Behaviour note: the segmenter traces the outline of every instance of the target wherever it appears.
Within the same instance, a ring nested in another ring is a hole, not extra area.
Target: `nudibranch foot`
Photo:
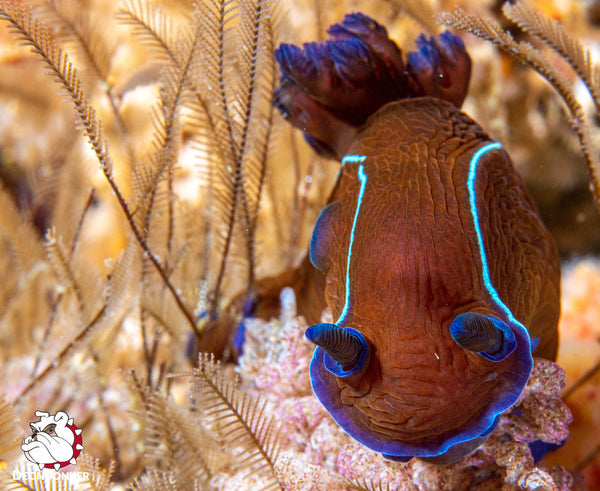
[[[486,442],[489,437],[495,429],[498,424],[500,418],[498,416],[492,425],[477,438],[453,445],[450,449],[440,455],[432,456],[420,456],[419,459],[432,464],[441,465],[449,465],[463,458],[474,451]],[[389,460],[401,462],[407,462],[413,458],[412,456],[402,456],[390,455],[383,453],[382,455]]]
[[[408,54],[408,64],[404,61],[402,51],[388,36],[386,29],[370,18],[360,13],[348,14],[341,23],[335,24],[328,29],[329,39],[323,42],[305,43],[302,48],[284,43],[276,50],[275,55],[281,70],[280,86],[275,94],[275,105],[290,122],[304,132],[307,140],[319,154],[340,159],[345,154],[359,127],[382,106],[396,100],[424,96],[431,96],[446,100],[459,108],[466,95],[470,74],[471,63],[461,39],[448,32],[441,34],[439,40],[422,36],[417,39],[417,52]]]
[[[497,416],[492,425],[478,437],[464,442],[455,444],[446,452],[440,455],[428,457],[418,457],[423,461],[439,465],[449,465],[463,458],[473,452],[487,441],[487,440],[496,428],[500,420],[500,416]]]
[[[253,317],[256,309],[256,298],[250,298],[246,300],[242,313],[242,318],[239,323],[232,342],[233,347],[238,356],[242,356],[244,349],[246,327],[245,320]]]

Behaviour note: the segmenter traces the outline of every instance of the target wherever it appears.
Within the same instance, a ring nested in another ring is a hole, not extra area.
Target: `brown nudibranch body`
[[[471,63],[460,39],[446,32],[439,40],[418,38],[418,52],[409,54],[407,64],[384,28],[362,14],[351,14],[340,24],[330,27],[331,40],[298,48],[283,45],[276,54],[283,73],[276,104],[292,123],[305,131],[308,141],[321,153],[342,159],[342,166],[328,205],[322,210],[314,229],[310,253],[311,262],[326,276],[325,296],[336,324],[317,324],[308,329],[306,336],[318,345],[310,369],[313,390],[333,418],[358,441],[392,459],[405,460],[415,456],[440,463],[455,461],[478,447],[494,429],[500,414],[516,403],[529,376],[534,355],[555,359],[559,310],[559,262],[556,248],[510,159],[499,143],[492,141],[474,121],[458,109],[466,94]]]

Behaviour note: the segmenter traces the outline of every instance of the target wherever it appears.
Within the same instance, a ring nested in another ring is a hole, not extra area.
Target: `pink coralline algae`
[[[549,470],[536,466],[528,444],[536,440],[548,443],[559,443],[567,438],[571,414],[560,398],[565,378],[563,370],[553,362],[543,359],[536,359],[530,379],[517,403],[501,417],[497,428],[485,444],[472,454],[451,465],[441,466],[414,459],[406,463],[392,462],[354,441],[333,421],[311,392],[308,370],[313,348],[303,335],[307,325],[303,318],[295,316],[295,302],[290,289],[282,293],[283,311],[281,318],[267,322],[252,320],[247,322],[247,348],[240,360],[239,369],[243,390],[260,395],[268,400],[270,409],[281,425],[281,452],[275,466],[281,484],[288,490],[322,490],[371,489],[408,490],[458,489],[498,490],[529,489],[567,490],[573,487],[573,478],[562,466],[556,466]]]

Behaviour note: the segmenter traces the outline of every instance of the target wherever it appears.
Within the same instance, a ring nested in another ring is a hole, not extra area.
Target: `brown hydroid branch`
[[[220,442],[228,448],[236,449],[237,467],[260,476],[265,489],[283,489],[275,472],[274,466],[279,452],[279,429],[273,417],[265,411],[266,403],[238,390],[232,382],[227,380],[220,363],[211,355],[203,352],[199,357],[198,367],[190,372],[181,373],[174,376],[191,376],[192,394],[196,406],[203,411],[206,417],[213,421],[217,429],[222,428]]]
[[[506,2],[501,9],[506,16],[524,30],[540,39],[547,45],[563,57],[585,84],[593,99],[597,111],[600,111],[600,89],[598,77],[598,68],[592,63],[589,49],[585,49],[582,43],[566,31],[560,23],[532,9],[521,1],[513,3]]]
[[[547,80],[560,95],[564,101],[571,114],[570,121],[579,138],[590,176],[591,189],[597,206],[600,210],[600,164],[597,150],[593,147],[589,135],[589,129],[583,109],[577,100],[570,83],[556,68],[549,64],[543,53],[536,49],[530,44],[526,42],[516,42],[509,32],[504,31],[502,27],[493,19],[476,17],[465,13],[461,8],[457,7],[452,13],[443,13],[438,18],[441,23],[453,28],[467,32],[489,41],[503,50],[530,66]]]
[[[31,7],[3,0],[0,4],[0,18],[8,22],[11,29],[25,45],[30,46],[33,52],[39,56],[56,79],[64,88],[74,104],[76,114],[95,153],[103,173],[116,198],[137,241],[150,261],[156,269],[165,285],[173,296],[178,306],[188,321],[192,329],[199,335],[194,317],[188,309],[170,281],[166,272],[158,259],[149,247],[135,223],[126,201],[115,181],[112,173],[113,165],[103,133],[102,126],[98,120],[95,112],[84,95],[75,69],[64,52],[57,47],[53,41],[47,28],[38,20],[31,17]]]

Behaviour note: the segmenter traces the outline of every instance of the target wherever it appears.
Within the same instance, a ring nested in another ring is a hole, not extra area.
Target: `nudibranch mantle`
[[[350,281],[350,276],[349,272],[352,255],[352,245],[354,241],[357,220],[359,215],[363,197],[367,181],[367,177],[364,171],[364,165],[360,164],[358,170],[358,178],[361,184],[358,194],[356,207],[350,235],[347,258],[346,281],[346,290],[344,307],[336,323],[337,325],[341,325],[349,307]],[[366,156],[349,155],[342,158],[342,168],[346,162],[363,162]]]
[[[287,119],[304,130],[308,141],[320,153],[343,160],[329,203],[317,218],[310,247],[310,262],[325,275],[325,296],[336,324],[317,324],[307,329],[307,337],[317,345],[310,368],[312,389],[336,422],[358,441],[394,460],[418,457],[438,463],[451,463],[479,447],[494,429],[500,414],[517,402],[532,369],[532,354],[552,359],[556,356],[560,266],[556,247],[506,152],[458,107],[465,96],[471,64],[461,40],[446,32],[439,39],[417,39],[418,53],[409,55],[407,65],[383,27],[361,14],[353,14],[329,30],[332,40],[299,48],[282,46],[276,53],[283,75],[275,102]],[[382,87],[379,100],[369,101],[367,96]]]
[[[328,356],[321,347],[316,348],[311,365],[311,379],[314,392],[339,425],[360,442],[372,449],[378,451],[391,458],[402,460],[413,456],[432,457],[447,454],[444,458],[452,460],[452,455],[447,455],[452,446],[462,453],[461,444],[466,444],[469,449],[482,443],[495,427],[500,414],[512,406],[519,397],[533,365],[529,332],[515,317],[512,311],[501,299],[492,282],[477,207],[476,182],[478,164],[486,153],[501,149],[501,143],[493,142],[479,147],[470,159],[466,184],[471,222],[470,226],[475,234],[479,259],[479,275],[488,295],[497,308],[496,315],[503,318],[518,339],[519,349],[517,364],[522,375],[513,380],[516,390],[502,392],[481,418],[478,424],[467,428],[455,435],[447,438],[438,444],[424,447],[422,443],[413,444],[406,442],[395,441],[384,443],[370,431],[358,426],[350,411],[342,405],[332,389],[329,374],[324,373],[324,359]],[[368,181],[368,161],[366,155],[348,155],[341,160],[343,169],[348,163],[357,163],[356,177],[360,184],[355,201],[355,207],[348,242],[346,261],[344,303],[335,325],[342,326],[352,325],[356,329],[361,330],[348,317],[354,295],[352,289],[351,272],[356,231]],[[316,243],[319,239],[315,236],[312,241]],[[320,230],[317,224],[316,231]]]
[[[511,311],[500,298],[491,281],[486,253],[480,228],[476,200],[475,184],[477,173],[477,166],[482,156],[489,151],[502,148],[501,142],[492,142],[478,149],[473,156],[470,162],[467,184],[469,197],[469,202],[473,223],[473,227],[477,237],[478,250],[481,262],[481,273],[485,287],[496,304],[506,315],[512,325],[519,327],[526,336],[526,339],[530,339],[526,328],[515,318]],[[335,324],[339,325],[343,324],[348,310],[351,284],[349,271],[352,257],[352,245],[354,241],[356,225],[366,186],[367,178],[363,163],[367,157],[363,155],[345,155],[341,163],[342,169],[347,162],[354,162],[361,163],[358,168],[358,179],[361,183],[357,198],[357,203],[351,230],[347,256],[345,304],[341,314]]]

